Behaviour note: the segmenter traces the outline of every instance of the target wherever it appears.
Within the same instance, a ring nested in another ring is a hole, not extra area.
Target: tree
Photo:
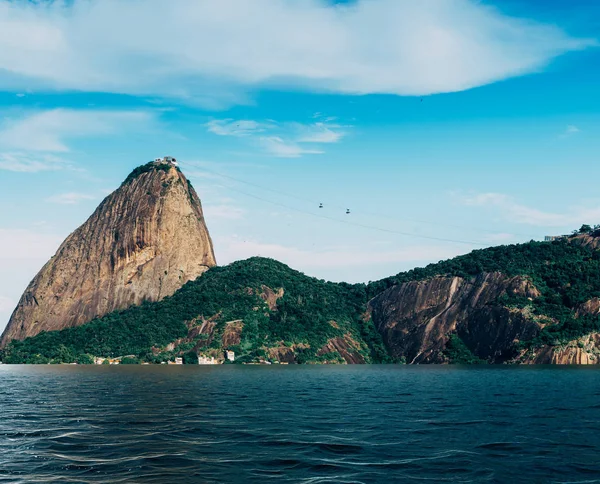
[[[79,354],[76,359],[76,363],[81,364],[85,364],[87,365],[94,364],[94,360],[93,359],[90,355],[86,354]]]
[[[182,356],[183,364],[193,364],[197,365],[198,363],[198,356],[195,351],[190,351],[186,353]]]
[[[591,232],[592,231],[592,227],[591,226],[587,224],[583,224],[579,230],[579,233],[586,233],[586,234]]]
[[[138,358],[129,356],[121,359],[121,363],[122,365],[133,364],[140,364],[140,360]]]

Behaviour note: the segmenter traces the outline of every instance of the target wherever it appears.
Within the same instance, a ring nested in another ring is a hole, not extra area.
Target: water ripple
[[[596,401],[600,391],[600,373],[561,368],[539,371],[518,368],[477,370],[442,367],[284,367],[274,368],[225,366],[216,368],[162,367],[24,367],[0,366],[0,482],[152,483],[293,482],[307,483],[448,482],[511,482],[600,483],[600,407]]]

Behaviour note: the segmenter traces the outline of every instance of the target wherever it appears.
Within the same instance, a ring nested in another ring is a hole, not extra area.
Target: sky
[[[334,281],[365,282],[492,245],[517,243],[570,232],[584,223],[600,224],[600,91],[600,3],[595,0],[350,0],[237,0],[170,2],[159,0],[0,1],[0,331],[4,327],[25,287],[67,236],[88,218],[99,203],[137,166],[164,155],[175,156],[201,198],[219,265],[257,255],[272,257],[310,275]]]

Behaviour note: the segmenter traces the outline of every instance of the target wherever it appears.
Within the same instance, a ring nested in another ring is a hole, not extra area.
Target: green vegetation
[[[72,362],[81,354],[109,357],[135,354],[140,360],[155,363],[171,360],[176,356],[184,356],[186,363],[195,363],[191,353],[223,350],[222,336],[229,321],[243,320],[239,343],[234,348],[238,361],[256,361],[268,358],[268,348],[300,346],[299,351],[306,362],[318,361],[316,354],[329,338],[349,336],[360,345],[359,353],[369,362],[381,362],[388,361],[381,339],[370,321],[363,321],[366,298],[366,285],[336,284],[308,277],[276,261],[262,258],[252,258],[226,266],[210,269],[200,278],[187,284],[174,295],[156,303],[148,303],[96,319],[85,325],[60,331],[42,333],[26,340],[11,342],[6,349],[5,363],[33,363],[39,360]],[[215,325],[212,335],[202,334],[187,338],[189,329],[209,319]],[[166,352],[165,347],[176,340],[181,340],[175,349]],[[271,309],[265,300],[268,293],[276,306]],[[283,287],[283,295],[278,298],[273,293]]]
[[[140,364],[140,360],[137,357],[133,356],[126,356],[121,359],[120,364],[127,365],[136,364]]]
[[[413,270],[370,284],[368,288],[370,298],[393,285],[414,280],[423,280],[440,275],[457,276],[468,278],[484,272],[501,272],[509,276],[521,275],[528,277],[542,295],[532,301],[522,298],[506,296],[499,302],[506,306],[524,307],[529,304],[533,316],[550,318],[556,323],[545,327],[533,341],[519,343],[523,348],[545,344],[560,344],[600,329],[600,321],[598,317],[587,316],[576,318],[574,310],[583,303],[595,297],[600,297],[600,251],[591,249],[573,240],[564,239],[551,242],[531,242],[523,244],[494,247],[475,251],[468,254]],[[584,225],[581,231],[597,230]]]
[[[189,351],[183,355],[183,364],[194,364],[194,365],[198,364],[198,358],[197,354],[193,351]]]
[[[470,351],[466,345],[458,335],[452,333],[443,353],[449,361],[454,364],[481,364],[486,362],[477,357]]]
[[[143,165],[139,166],[134,169],[126,178],[122,183],[121,186],[125,186],[141,175],[154,170],[159,171],[163,171],[168,172],[173,166],[167,163],[157,163],[153,161]]]
[[[329,339],[337,337],[357,342],[360,348],[354,349],[368,362],[392,362],[372,321],[364,316],[368,300],[395,284],[441,276],[473,277],[483,272],[501,272],[509,276],[526,276],[540,292],[540,296],[532,299],[506,295],[493,304],[527,309],[533,318],[543,319],[548,323],[534,340],[519,343],[523,349],[546,344],[558,345],[600,329],[600,319],[596,316],[575,317],[575,311],[582,303],[600,295],[600,251],[585,247],[574,238],[549,242],[535,242],[484,249],[368,284],[331,283],[309,277],[276,261],[257,257],[208,270],[199,280],[188,283],[174,295],[157,303],[149,303],[107,315],[80,327],[42,334],[7,346],[3,358],[6,363],[68,363],[82,361],[90,355],[114,357],[134,354],[140,361],[159,363],[181,356],[186,364],[197,364],[196,353],[220,355],[225,348],[235,351],[237,362],[275,361],[272,355],[286,348],[292,349],[298,363],[315,363],[321,361],[340,361],[340,354],[316,355]],[[450,362],[476,363],[477,359],[456,335],[451,335],[445,354]],[[243,321],[234,344],[223,345],[228,322]],[[199,334],[198,328],[204,323],[215,326],[210,333]],[[583,226],[577,233],[596,233],[598,227]],[[281,287],[284,293],[280,298],[274,295]],[[172,342],[177,342],[174,348],[165,348]]]

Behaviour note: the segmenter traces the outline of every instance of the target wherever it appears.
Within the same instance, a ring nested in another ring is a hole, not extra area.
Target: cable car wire
[[[187,165],[207,172],[228,179],[267,191],[312,204],[316,204],[315,200],[302,197],[286,192],[267,187],[217,172],[213,170],[192,163],[184,162]],[[397,222],[400,221],[432,225],[438,227],[445,227],[473,231],[475,230],[471,227],[462,226],[452,224],[435,222],[397,217],[392,217],[372,212],[353,209],[353,213],[358,214],[369,215],[386,219]],[[483,232],[493,234],[497,234],[499,230],[494,230],[483,228],[477,228],[477,232]],[[538,235],[511,232],[515,235],[536,239]],[[328,206],[342,210],[346,210],[348,208],[333,204],[326,204]],[[325,204],[319,203],[319,208]]]
[[[479,242],[478,242],[422,235],[407,232],[392,230],[360,223],[347,220],[336,219],[336,218],[311,212],[306,210],[295,208],[282,203],[273,201],[232,187],[227,187],[225,188],[255,199],[277,206],[283,207],[290,210],[316,217],[329,220],[348,225],[394,234],[431,240],[456,243],[486,247],[491,245]]]

